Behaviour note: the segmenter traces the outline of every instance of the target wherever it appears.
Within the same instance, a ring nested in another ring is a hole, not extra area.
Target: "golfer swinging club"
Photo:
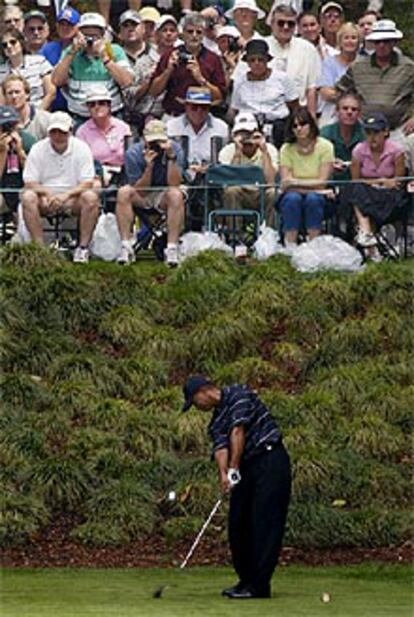
[[[222,594],[232,599],[270,598],[271,594],[270,581],[278,561],[286,520],[291,488],[291,474],[289,457],[283,445],[280,430],[266,407],[254,392],[245,385],[234,385],[220,389],[204,376],[196,375],[188,378],[183,389],[185,400],[183,411],[187,411],[192,405],[203,411],[214,411],[208,429],[213,445],[213,455],[218,467],[222,493],[230,493],[230,505],[228,526],[229,540],[233,564],[239,578],[237,584],[230,588],[223,590]]]

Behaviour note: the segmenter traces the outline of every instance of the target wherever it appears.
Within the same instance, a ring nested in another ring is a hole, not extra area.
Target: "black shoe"
[[[227,594],[227,597],[231,599],[253,599],[266,598],[270,598],[270,592],[257,592],[249,587],[244,587]]]
[[[221,595],[226,596],[230,596],[231,594],[240,590],[245,587],[244,586],[243,584],[240,580],[236,585],[232,586],[233,587],[226,588],[223,590]]]

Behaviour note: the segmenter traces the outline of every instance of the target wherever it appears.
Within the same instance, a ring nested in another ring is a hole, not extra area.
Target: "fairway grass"
[[[234,583],[233,571],[228,568],[195,567],[182,571],[170,569],[5,569],[2,573],[1,617],[181,617],[332,617],[413,617],[413,603],[411,567],[400,565],[365,564],[361,566],[337,567],[308,567],[292,566],[279,568],[273,580],[273,595],[270,600],[232,601],[220,596],[221,589]],[[152,599],[152,593],[159,585],[168,585],[161,599]],[[324,591],[331,595],[331,602],[324,604],[319,598]]]

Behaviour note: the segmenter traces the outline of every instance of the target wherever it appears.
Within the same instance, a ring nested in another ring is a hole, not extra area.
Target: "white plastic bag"
[[[21,202],[19,202],[17,212],[17,230],[14,239],[14,243],[20,243],[24,244],[31,241],[31,235],[28,229],[24,220],[23,213],[23,208]]]
[[[112,213],[104,213],[100,215],[97,223],[89,249],[93,255],[106,261],[112,261],[116,260],[120,253],[121,249],[121,240],[115,215]]]
[[[306,243],[299,245],[292,254],[292,263],[300,272],[312,272],[325,269],[331,269],[343,271],[358,271],[362,269],[362,256],[358,250],[339,238],[328,235],[321,235]]]
[[[276,254],[285,252],[284,248],[280,243],[280,238],[278,232],[272,228],[267,226],[265,222],[263,222],[260,227],[260,231],[259,236],[253,246],[254,252],[254,256],[259,260],[265,260]]]
[[[209,250],[220,250],[232,254],[232,249],[216,233],[207,231],[208,232],[189,232],[183,235],[180,240],[180,246],[179,250],[180,254],[180,260],[197,255],[199,252]]]

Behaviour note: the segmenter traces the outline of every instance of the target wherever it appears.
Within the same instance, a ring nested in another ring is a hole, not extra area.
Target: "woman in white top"
[[[283,144],[285,124],[291,111],[297,108],[299,104],[296,86],[286,73],[270,67],[268,63],[272,60],[267,43],[263,40],[252,40],[247,45],[242,59],[248,64],[247,74],[235,83],[230,107],[236,112],[249,112],[254,114],[262,124],[269,126],[271,130],[273,142],[278,149]]]

